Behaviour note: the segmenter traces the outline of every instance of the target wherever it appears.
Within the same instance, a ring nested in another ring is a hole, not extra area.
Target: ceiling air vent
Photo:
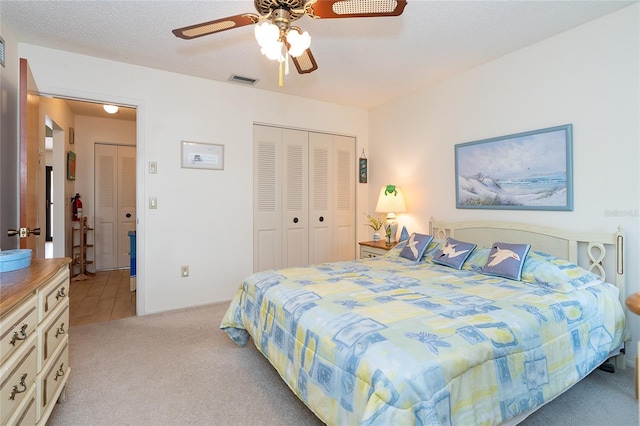
[[[229,81],[243,84],[248,85],[255,85],[258,81],[259,80],[253,78],[236,75],[232,75],[229,77]]]

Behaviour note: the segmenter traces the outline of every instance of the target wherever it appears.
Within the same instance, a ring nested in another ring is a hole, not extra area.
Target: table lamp
[[[375,210],[378,213],[387,213],[387,220],[385,224],[385,229],[387,237],[387,245],[396,242],[397,227],[398,227],[395,214],[405,212],[406,208],[402,192],[399,186],[391,185],[386,185],[381,188]]]

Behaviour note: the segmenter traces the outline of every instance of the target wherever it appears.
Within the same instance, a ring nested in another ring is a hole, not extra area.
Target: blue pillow
[[[400,236],[398,241],[401,242],[405,241],[409,239],[409,235],[406,226],[403,226]]]
[[[530,248],[530,244],[516,244],[497,242],[493,244],[486,263],[481,270],[483,274],[498,276],[520,281],[524,263]]]
[[[405,246],[400,253],[400,256],[414,261],[420,261],[429,244],[432,240],[433,236],[424,234],[412,233],[407,242]]]
[[[459,241],[449,237],[444,244],[433,256],[433,262],[436,263],[452,267],[456,269],[460,269],[465,261],[476,247],[476,244]]]

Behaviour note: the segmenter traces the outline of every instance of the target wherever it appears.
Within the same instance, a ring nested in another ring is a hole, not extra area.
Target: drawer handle
[[[64,327],[64,323],[61,323],[60,327],[56,330],[55,336],[56,338],[61,335],[64,335],[65,333]]]
[[[61,287],[58,292],[56,296],[56,300],[61,299],[59,298],[64,298],[66,296],[65,293],[65,287]]]
[[[9,400],[15,400],[16,393],[17,394],[22,393],[26,391],[27,390],[27,386],[25,382],[25,381],[27,377],[27,373],[24,373],[21,377],[19,384],[20,385],[14,385],[11,393],[9,397]],[[22,389],[20,391],[18,386],[21,386]]]
[[[28,326],[27,324],[23,324],[21,327],[20,332],[16,331],[14,333],[10,342],[11,345],[14,346],[16,345],[16,341],[23,340],[27,338],[26,330]]]
[[[60,377],[64,376],[65,372],[64,371],[64,363],[61,363],[60,368],[59,366],[58,372],[57,370],[54,379],[54,381],[57,381],[59,377]]]

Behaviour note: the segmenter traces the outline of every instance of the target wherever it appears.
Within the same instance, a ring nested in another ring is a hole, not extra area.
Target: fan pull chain
[[[290,56],[287,49],[285,59],[285,75],[289,75],[289,62]]]

